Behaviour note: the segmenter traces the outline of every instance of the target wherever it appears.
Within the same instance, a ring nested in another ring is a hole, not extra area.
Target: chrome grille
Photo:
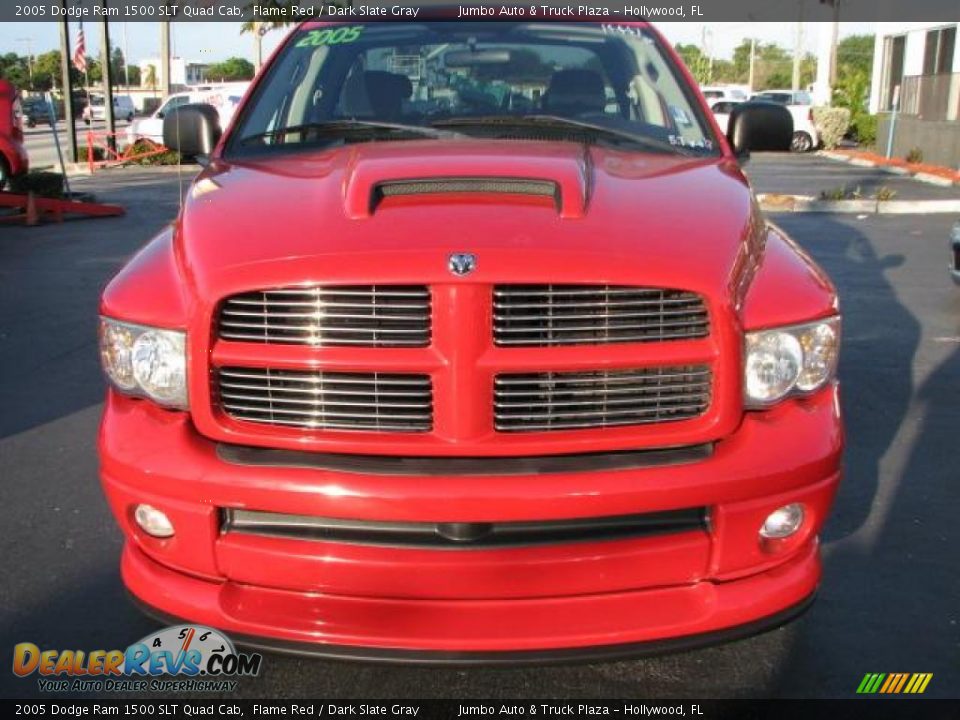
[[[429,289],[424,286],[336,286],[294,287],[248,292],[230,297],[222,304],[219,315],[219,337],[226,340],[249,342],[327,346],[422,347],[430,344],[430,320],[431,306]]]
[[[220,406],[228,415],[241,420],[267,424],[326,430],[359,430],[389,432],[428,432],[432,426],[432,390],[429,375],[372,373],[348,373],[228,367],[219,369],[215,375]]]
[[[711,396],[711,370],[706,366],[696,365],[617,371],[521,374],[498,375],[495,380],[495,428],[503,432],[545,431],[659,423],[694,418],[707,411]]]
[[[701,297],[695,293],[678,290],[623,286],[561,285],[501,285],[494,288],[494,340],[498,346],[542,346],[644,342],[707,337],[709,330],[708,313]]]

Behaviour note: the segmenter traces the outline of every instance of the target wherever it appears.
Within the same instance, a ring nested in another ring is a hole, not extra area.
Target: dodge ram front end
[[[729,141],[719,133],[691,79],[659,35],[647,25],[431,22],[302,26],[290,36],[255,83],[223,138],[203,107],[178,109],[179,149],[189,154],[212,146],[209,161],[189,190],[180,216],[127,265],[102,294],[101,351],[109,385],[99,441],[102,485],[125,536],[121,575],[130,591],[151,613],[215,626],[250,644],[345,657],[461,662],[614,656],[716,641],[780,625],[810,603],[820,578],[818,538],[840,479],[843,437],[835,376],[840,330],[836,290],[810,257],[761,215]]]

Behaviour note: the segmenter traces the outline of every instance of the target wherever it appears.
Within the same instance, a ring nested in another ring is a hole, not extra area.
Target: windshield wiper
[[[298,134],[336,138],[365,134],[379,139],[392,138],[403,135],[424,138],[446,138],[459,135],[457,133],[431,127],[387,122],[344,119],[320,122],[314,122],[279,128],[239,138],[239,144],[248,145],[261,140],[279,138],[292,134]]]
[[[600,124],[555,115],[538,114],[517,116],[505,115],[471,117],[467,116],[448,118],[432,122],[430,126],[439,128],[454,127],[511,127],[534,128],[559,131],[574,130],[596,134],[598,138],[616,142],[634,144],[672,154],[693,155],[692,148],[675,145],[667,141],[647,136],[637,135],[626,131],[608,127]]]

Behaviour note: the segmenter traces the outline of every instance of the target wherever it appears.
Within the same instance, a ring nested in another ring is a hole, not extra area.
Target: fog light
[[[767,516],[760,530],[761,537],[771,539],[781,539],[789,537],[799,530],[804,520],[804,508],[802,504],[792,503],[779,508]]]
[[[134,517],[136,522],[144,532],[154,537],[161,538],[167,538],[174,535],[173,525],[165,513],[147,504],[140,504],[135,508]]]

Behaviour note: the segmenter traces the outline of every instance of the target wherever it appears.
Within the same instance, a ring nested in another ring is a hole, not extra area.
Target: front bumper
[[[410,660],[413,651],[426,661],[491,662],[502,656],[537,661],[553,656],[608,657],[643,650],[674,649],[724,639],[779,624],[807,602],[817,588],[820,572],[817,537],[839,483],[842,435],[836,391],[833,386],[808,398],[791,400],[767,412],[747,414],[736,433],[717,443],[710,458],[685,464],[622,470],[505,477],[382,476],[292,467],[254,467],[226,463],[218,456],[216,444],[198,435],[186,415],[110,393],[100,435],[103,486],[126,538],[121,571],[128,589],[154,613],[215,626],[251,644],[344,657]],[[516,547],[434,549],[232,533],[223,530],[221,513],[228,508],[361,520],[424,522],[487,522],[601,517],[691,508],[709,508],[709,528],[672,534]],[[761,545],[757,532],[767,514],[785,503],[804,502],[808,519],[795,537],[776,545]],[[147,537],[132,523],[132,508],[144,502],[166,511],[178,532],[168,540]]]

